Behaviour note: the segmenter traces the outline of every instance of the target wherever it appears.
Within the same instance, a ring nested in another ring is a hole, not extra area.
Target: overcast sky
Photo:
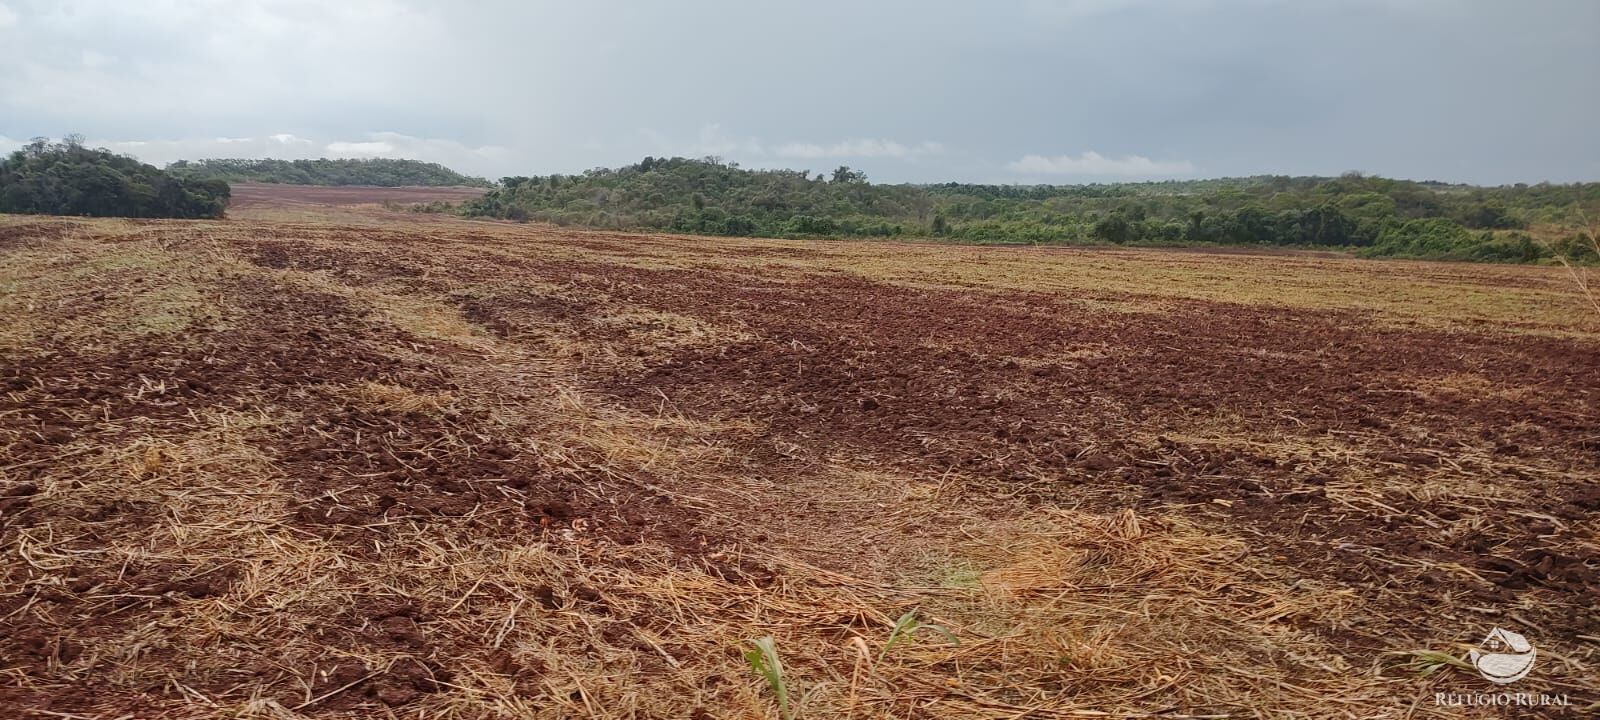
[[[413,157],[491,177],[573,171],[634,162],[646,155],[720,156],[750,166],[824,170],[848,163],[878,181],[1086,182],[1131,179],[1362,171],[1397,177],[1483,183],[1600,180],[1600,0],[971,0],[572,2],[380,0],[0,0],[0,145],[12,147],[34,136],[82,132],[90,142],[158,163],[201,157]]]

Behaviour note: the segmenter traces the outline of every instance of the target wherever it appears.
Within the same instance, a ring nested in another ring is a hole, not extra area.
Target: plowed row
[[[332,222],[129,223],[50,220],[0,224],[0,308],[15,321],[0,339],[0,711],[19,717],[750,716],[774,709],[740,658],[742,640],[779,633],[817,716],[918,717],[1147,712],[1246,716],[1452,714],[1426,704],[1432,691],[1485,689],[1470,670],[1419,674],[1412,653],[1476,640],[1492,626],[1514,627],[1540,644],[1539,688],[1594,702],[1600,583],[1600,329],[1551,273],[1533,269],[1367,263],[1328,257],[1005,251],[927,246],[800,244],[574,233],[383,214]],[[916,606],[968,640],[957,649],[924,638],[905,658],[869,663],[837,648],[880,644],[892,617]],[[1171,672],[1142,662],[1149,643],[1170,643]],[[1167,630],[1143,637],[1126,616],[1141,613]]]

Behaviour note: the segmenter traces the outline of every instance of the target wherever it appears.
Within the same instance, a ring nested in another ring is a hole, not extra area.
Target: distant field
[[[380,204],[385,202],[416,203],[439,201],[455,202],[480,196],[486,191],[482,188],[462,187],[381,187],[359,186],[314,186],[248,183],[233,183],[230,207],[236,209],[314,205],[341,205]]]
[[[466,198],[478,190],[234,186],[235,220],[183,222],[0,217],[0,406],[0,715],[64,717],[777,718],[773,695],[741,656],[751,638],[774,636],[800,717],[989,718],[1181,717],[1457,717],[1433,693],[1496,692],[1472,670],[1438,664],[1498,626],[1526,633],[1540,651],[1534,674],[1515,690],[1569,694],[1575,712],[1599,700],[1600,323],[1557,268],[1357,260],[1309,255],[779,241],[584,232],[328,205]],[[890,645],[895,619],[912,610],[959,641],[927,629]]]

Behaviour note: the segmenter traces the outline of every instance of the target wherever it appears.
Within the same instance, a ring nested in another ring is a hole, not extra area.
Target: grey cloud
[[[1167,160],[1159,161],[1137,155],[1128,155],[1116,158],[1106,157],[1094,151],[1086,151],[1075,157],[1068,155],[1049,157],[1031,154],[1007,164],[1008,169],[1024,175],[1056,175],[1102,177],[1168,178],[1196,174],[1196,169],[1190,162],[1181,160]]]
[[[773,154],[779,157],[802,159],[840,158],[904,158],[943,153],[944,147],[942,143],[927,141],[910,145],[891,140],[869,139],[852,139],[830,144],[795,142],[782,144],[773,149]]]
[[[1495,183],[1600,178],[1600,145],[1587,120],[1600,112],[1592,77],[1599,64],[1600,2],[1559,0],[1512,4],[1483,0],[1022,0],[993,3],[901,0],[750,3],[733,0],[437,3],[420,0],[169,0],[135,3],[100,0],[0,0],[0,91],[0,134],[14,138],[68,133],[146,143],[146,153],[215,152],[215,138],[264,138],[283,133],[314,140],[310,154],[416,152],[471,173],[490,175],[568,172],[635,161],[647,154],[715,155],[761,167],[846,162],[886,181],[1060,181],[1097,168],[1109,177],[1178,173],[1185,163],[1203,175],[1335,173],[1353,168],[1395,176]],[[265,153],[285,150],[263,143],[228,147]]]
[[[277,133],[256,137],[220,137],[156,140],[86,138],[86,144],[130,155],[152,164],[163,165],[176,160],[229,157],[246,157],[292,159],[338,158],[408,158],[440,163],[467,172],[490,173],[509,151],[499,145],[470,146],[451,140],[415,137],[393,132],[375,132],[353,139],[318,140],[289,133]],[[0,151],[22,146],[24,140],[0,136]]]
[[[653,143],[659,154],[692,157],[712,156],[734,158],[760,166],[770,164],[776,160],[855,159],[887,158],[904,159],[945,153],[945,144],[936,141],[906,142],[877,138],[854,138],[835,141],[793,140],[776,143],[765,142],[759,137],[732,132],[717,123],[702,125],[693,142],[675,142],[658,130],[648,129],[641,133]]]

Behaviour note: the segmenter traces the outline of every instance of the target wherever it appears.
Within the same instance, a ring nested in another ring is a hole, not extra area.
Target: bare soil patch
[[[457,202],[481,196],[486,191],[482,188],[460,187],[387,187],[365,186],[312,186],[254,183],[236,183],[231,185],[232,193],[230,207],[243,209],[286,208],[311,205],[338,206],[382,204],[388,202],[400,203]]]
[[[1043,502],[1135,502],[1144,507],[1194,506],[1274,540],[1275,549],[1303,566],[1327,568],[1353,589],[1413,587],[1417,607],[1395,607],[1396,622],[1427,616],[1442,592],[1485,603],[1514,599],[1513,590],[1544,587],[1572,599],[1599,586],[1600,576],[1583,560],[1600,456],[1595,390],[1600,387],[1600,360],[1591,343],[1512,336],[1384,329],[1358,316],[1200,302],[1173,303],[1160,313],[1101,313],[1046,295],[912,290],[841,276],[769,283],[707,271],[653,270],[564,263],[543,269],[545,280],[577,279],[620,303],[709,318],[735,314],[755,339],[663,357],[645,370],[600,380],[618,396],[649,408],[666,397],[685,412],[753,421],[767,430],[748,450],[768,462],[781,463],[774,441],[832,454],[846,448],[923,473],[953,471],[1011,485]],[[1440,505],[1422,499],[1414,486],[1444,473],[1517,493]],[[564,303],[523,302],[476,310],[491,326],[504,327],[510,317],[568,323],[594,311]],[[1582,602],[1555,602],[1527,614],[1589,633],[1598,629]],[[1467,374],[1489,386],[1522,388],[1518,395],[1413,389],[1421,379]],[[1193,428],[1222,417],[1255,444],[1192,437]],[[1366,513],[1339,486],[1381,479]],[[1340,446],[1340,453],[1296,452],[1318,446]],[[1451,574],[1440,566],[1463,566],[1474,572]]]
[[[1452,716],[1431,704],[1432,692],[1491,690],[1470,670],[1421,671],[1419,650],[1455,653],[1496,625],[1537,638],[1540,687],[1594,703],[1600,449],[1600,340],[1562,309],[1518,315],[1553,290],[1530,271],[1414,265],[1438,296],[1482,312],[1467,322],[1379,304],[1327,308],[1350,293],[1411,292],[1406,267],[1321,258],[914,249],[949,265],[923,272],[893,246],[793,244],[589,233],[432,219],[425,227],[364,215],[348,222],[119,223],[54,219],[0,226],[0,311],[27,321],[0,342],[0,712],[21,717],[770,717],[773,699],[740,657],[750,639],[772,634],[811,717]],[[887,643],[895,618],[912,609],[961,638]],[[1283,283],[1273,269],[1322,277],[1301,305],[1255,301]],[[1170,280],[1138,284],[1153,267]]]

